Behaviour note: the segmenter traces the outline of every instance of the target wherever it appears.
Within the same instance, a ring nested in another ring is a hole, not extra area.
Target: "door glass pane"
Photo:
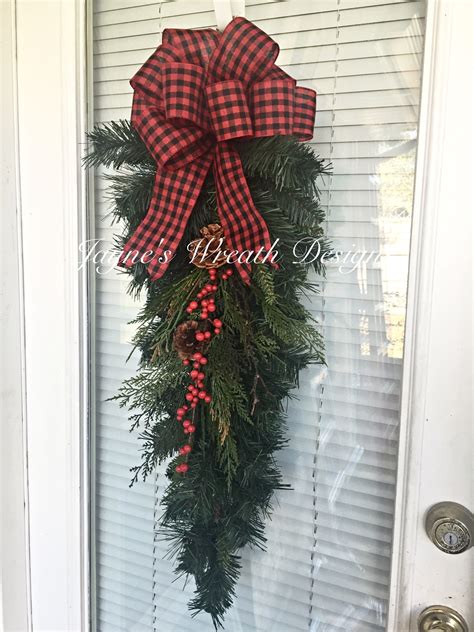
[[[319,279],[321,292],[306,301],[322,326],[327,349],[327,367],[313,367],[302,374],[299,398],[288,405],[290,446],[279,455],[284,478],[294,491],[279,494],[272,520],[267,523],[268,552],[243,551],[244,566],[234,606],[226,616],[226,632],[338,632],[382,632],[386,621],[393,519],[406,304],[406,292],[421,79],[425,2],[391,0],[248,0],[245,14],[279,43],[281,51],[277,63],[300,83],[318,91],[318,108],[313,146],[318,154],[332,162],[333,172],[322,184],[322,201],[327,212],[326,230],[340,256],[328,266],[326,280]],[[167,544],[154,535],[160,513],[159,502],[166,484],[163,467],[148,482],[129,489],[130,468],[139,461],[137,436],[130,432],[126,412],[107,399],[116,393],[122,380],[136,373],[136,360],[126,363],[133,329],[129,324],[140,305],[127,297],[125,278],[113,271],[95,275],[94,326],[95,358],[94,526],[95,544],[93,567],[96,629],[102,631],[212,632],[212,625],[206,615],[190,619],[186,604],[194,587],[174,578],[172,561],[165,559]],[[131,91],[128,81],[156,47],[163,27],[194,28],[216,26],[212,0],[161,2],[146,0],[93,0],[94,43],[94,120],[100,122],[130,117]],[[105,250],[118,230],[110,225],[103,173],[95,173],[95,236]]]

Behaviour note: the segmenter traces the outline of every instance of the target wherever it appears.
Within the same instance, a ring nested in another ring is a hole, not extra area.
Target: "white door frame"
[[[78,632],[88,628],[88,549],[87,540],[88,504],[85,497],[87,488],[87,374],[86,295],[85,278],[77,271],[78,243],[84,238],[86,229],[85,181],[81,164],[86,125],[85,3],[81,0],[5,0],[12,13],[13,47],[11,59],[15,100],[14,127],[16,131],[15,152],[19,175],[16,198],[21,245],[17,266],[22,275],[22,326],[25,336],[21,357],[24,377],[22,422],[25,436],[24,454],[17,454],[17,462],[23,462],[25,514],[16,517],[18,528],[26,528],[28,543],[20,551],[13,532],[4,534],[4,547],[17,547],[9,558],[24,557],[27,565],[25,596],[18,606],[27,610],[27,626],[16,629],[46,632]],[[2,568],[4,583],[14,576],[12,566]],[[13,446],[13,436],[6,436],[6,443]]]
[[[457,609],[474,628],[473,574],[472,551],[451,556],[437,550],[425,533],[424,518],[429,507],[441,501],[455,501],[471,509],[474,505],[472,468],[473,454],[472,384],[472,175],[473,171],[472,148],[472,28],[473,8],[470,0],[428,0],[419,131],[408,292],[397,485],[388,630],[395,632],[417,629],[417,615],[428,605],[441,604]]]
[[[25,347],[23,357],[25,380],[26,413],[23,420],[26,435],[25,474],[27,484],[25,524],[29,533],[29,630],[74,632],[88,628],[88,583],[87,422],[86,278],[77,273],[77,245],[86,234],[86,187],[80,159],[86,124],[86,0],[16,0],[17,56],[15,70],[18,86],[17,113],[18,141],[16,147],[20,176],[18,194],[22,231]],[[454,192],[448,163],[454,159],[467,165],[470,151],[468,138],[450,154],[447,139],[461,119],[469,119],[469,103],[460,99],[469,70],[465,46],[469,39],[467,13],[469,3],[462,0],[428,0],[426,47],[408,305],[396,519],[388,631],[408,630],[414,602],[430,596],[413,597],[414,587],[418,588],[424,560],[412,544],[423,540],[421,514],[432,493],[422,480],[433,471],[422,472],[423,455],[442,439],[435,432],[427,442],[424,419],[434,383],[429,381],[429,362],[440,321],[431,317],[434,298],[433,275],[438,230],[455,217],[445,202],[452,198],[458,209],[466,204],[470,173]],[[452,119],[455,104],[460,114]],[[458,71],[453,73],[451,63],[457,64]],[[451,580],[457,568],[451,565]]]

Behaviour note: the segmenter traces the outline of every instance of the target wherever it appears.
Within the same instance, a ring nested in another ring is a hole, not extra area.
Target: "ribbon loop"
[[[212,54],[218,43],[219,39],[219,33],[212,29],[201,29],[197,30],[187,29],[173,29],[168,28],[163,31],[162,43],[164,47],[169,47],[177,53],[179,60],[204,67],[206,67]]]
[[[178,125],[167,120],[162,112],[140,97],[135,93],[132,111],[132,123],[142,137],[147,139],[146,144],[151,154],[156,161],[158,166],[163,169],[176,170],[193,161],[209,151],[212,146],[212,139],[202,130],[196,127],[183,124]]]
[[[229,80],[213,84],[207,87],[206,91],[207,101],[210,117],[211,126],[219,142],[225,141],[230,139],[244,137],[252,135],[252,121],[248,106],[244,88],[241,82],[237,80]]]
[[[205,84],[206,74],[204,69],[194,64],[173,62],[162,65],[162,90],[166,119],[182,119],[202,128],[205,126],[204,107],[204,101],[203,97]]]
[[[298,87],[295,91],[294,129],[293,130],[293,134],[301,140],[311,140],[314,133],[314,124],[316,109],[316,92],[310,89],[302,87]]]
[[[254,24],[242,17],[237,17],[228,24],[223,33],[219,44],[209,63],[209,75],[218,81],[224,81],[230,79],[237,79],[247,85],[264,77],[273,65],[279,53],[279,45]]]
[[[266,137],[276,135],[289,135],[293,133],[293,128],[295,91],[293,82],[283,79],[269,79],[257,83],[252,86],[250,96],[254,118],[254,133],[255,137]]]

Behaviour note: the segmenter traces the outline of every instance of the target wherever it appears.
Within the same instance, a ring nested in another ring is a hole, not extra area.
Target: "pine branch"
[[[95,126],[87,135],[89,143],[88,150],[83,162],[86,168],[102,166],[118,169],[124,165],[131,166],[155,166],[152,158],[138,134],[132,127],[130,122],[126,120],[120,120]]]

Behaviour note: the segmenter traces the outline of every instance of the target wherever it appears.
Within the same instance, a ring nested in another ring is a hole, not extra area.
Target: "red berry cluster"
[[[204,381],[205,377],[204,368],[208,362],[207,357],[200,352],[195,352],[192,357],[192,367],[189,373],[191,381],[187,388],[185,399],[187,403],[177,409],[176,413],[178,422],[182,423],[183,433],[189,435],[188,442],[179,449],[179,454],[186,458],[192,452],[191,439],[197,428],[194,421],[196,407],[200,401],[208,405],[212,400],[211,396],[205,389]],[[217,318],[211,319],[210,315],[216,311],[215,294],[218,288],[218,277],[216,269],[209,269],[209,281],[198,293],[195,300],[190,301],[185,311],[190,314],[200,309],[199,316],[203,323],[204,328],[196,332],[195,337],[198,342],[210,341],[213,335],[220,335],[222,328],[222,322]],[[190,467],[185,461],[175,467],[177,473],[186,473]],[[219,278],[225,281],[232,275],[233,270],[228,267]],[[191,360],[185,359],[182,363],[187,366],[191,365]],[[192,418],[186,418],[189,414]]]

